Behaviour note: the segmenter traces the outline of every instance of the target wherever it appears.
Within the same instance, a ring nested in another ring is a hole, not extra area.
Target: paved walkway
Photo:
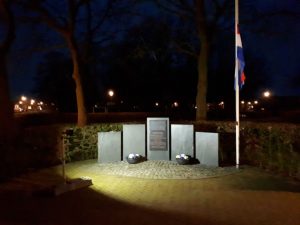
[[[192,166],[178,166],[171,162],[152,162],[141,164],[129,165],[124,162],[100,165],[93,161],[85,161],[76,163],[67,164],[66,173],[71,178],[86,176],[92,178],[93,185],[87,188],[69,192],[56,197],[49,197],[30,195],[34,190],[61,182],[61,167],[55,167],[26,174],[5,183],[0,184],[0,225],[96,225],[100,224],[113,225],[223,225],[298,225],[300,220],[300,182],[272,175],[251,167],[244,167],[237,171],[232,168],[214,168],[208,173],[209,168],[200,168]],[[154,178],[142,169],[152,168],[155,164],[157,174]],[[124,171],[137,171],[137,176],[145,176],[141,178],[124,176]],[[198,174],[198,178],[182,175],[181,173],[191,173],[191,170]],[[171,174],[182,177],[166,179]]]

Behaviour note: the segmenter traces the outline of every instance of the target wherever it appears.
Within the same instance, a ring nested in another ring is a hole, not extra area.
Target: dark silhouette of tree
[[[128,31],[128,32],[120,43],[110,47],[109,55],[106,60],[106,65],[108,69],[107,76],[103,80],[106,86],[113,87],[118,90],[120,98],[127,104],[140,106],[140,110],[153,110],[155,101],[163,105],[170,105],[175,101],[182,103],[190,104],[190,108],[192,108],[196,85],[195,79],[191,79],[192,77],[196,78],[196,72],[193,68],[190,58],[185,55],[181,57],[172,47],[170,43],[173,35],[175,35],[169,25],[154,18],[147,18],[139,24]],[[186,79],[186,74],[189,74],[190,79]]]
[[[42,62],[38,66],[36,80],[36,86],[34,91],[37,95],[38,98],[48,103],[54,103],[58,110],[62,112],[76,112],[76,107],[75,84],[71,76],[72,72],[72,63],[71,59],[67,57],[63,54],[58,52],[53,52],[47,54]]]
[[[35,78],[35,86],[33,91],[39,99],[43,100],[49,103],[54,103],[57,108],[60,112],[76,112],[76,104],[75,85],[74,81],[71,76],[72,72],[72,62],[70,58],[63,53],[58,51],[56,52],[51,52],[44,55],[42,62],[38,66],[37,70],[37,74]],[[83,84],[88,87],[85,92],[87,97],[87,106],[91,109],[93,104],[97,101],[97,89],[95,81],[89,71],[89,67],[87,67],[86,75],[83,80]]]
[[[17,139],[19,134],[19,130],[14,116],[13,105],[10,98],[10,90],[8,80],[8,71],[7,66],[8,56],[11,50],[13,43],[15,39],[16,27],[15,19],[13,9],[13,1],[5,0],[0,0],[0,157],[0,181],[18,173],[24,165],[21,159],[22,152],[18,151],[19,150],[19,139]]]
[[[214,33],[220,18],[223,14],[227,6],[228,1],[210,1],[209,3],[204,0],[193,0],[195,1],[185,0],[176,1],[170,0],[155,0],[158,6],[166,11],[175,15],[181,20],[186,21],[192,22],[194,25],[194,30],[190,30],[190,34],[195,36],[200,44],[200,49],[194,47],[192,43],[177,43],[177,49],[190,55],[196,58],[197,62],[198,77],[196,103],[197,107],[196,116],[196,120],[205,120],[207,117],[207,79],[210,47]],[[210,9],[211,15],[207,16],[207,10]]]
[[[57,1],[55,6],[53,2],[43,1],[28,0],[23,2],[24,9],[34,12],[32,19],[36,22],[40,22],[44,23],[54,30],[59,33],[64,40],[69,50],[72,59],[73,67],[72,75],[76,85],[76,92],[77,108],[78,116],[77,125],[82,126],[86,125],[88,121],[83,88],[82,84],[83,70],[83,66],[82,59],[80,56],[79,46],[76,37],[76,21],[77,21],[80,8],[86,1],[73,1],[71,0],[58,3]]]
[[[8,81],[7,66],[7,58],[11,48],[13,42],[15,38],[15,22],[13,13],[11,7],[11,1],[1,0],[0,3],[0,33],[1,37],[0,41],[0,139],[8,140],[13,138],[15,121],[14,120],[13,107],[12,103],[10,99],[10,93]]]
[[[84,87],[85,80],[84,76],[86,76],[88,56],[92,45],[86,43],[91,42],[92,35],[97,35],[97,42],[104,41],[106,37],[110,39],[114,38],[112,33],[109,37],[106,35],[101,37],[101,33],[95,34],[105,27],[106,29],[111,31],[107,24],[105,22],[110,19],[112,23],[116,23],[117,18],[121,19],[124,12],[128,11],[128,6],[122,1],[109,0],[101,2],[90,0],[81,0],[51,1],[45,0],[41,1],[31,0],[26,1],[20,1],[26,11],[27,10],[32,11],[31,21],[44,23],[57,32],[64,40],[71,56],[73,68],[72,72],[76,87],[76,97],[78,117],[77,125],[82,126],[86,125],[88,121],[85,90],[88,87]],[[82,24],[88,22],[88,26]],[[92,2],[94,6],[89,6]],[[92,13],[91,11],[90,10],[95,7]],[[85,46],[81,45],[85,42]]]
[[[210,98],[210,95],[208,87],[208,79],[213,83],[209,87],[221,86],[211,77],[216,71],[221,76],[225,71],[211,67],[215,66],[213,57],[215,44],[216,40],[225,32],[230,32],[232,37],[227,44],[233,49],[229,51],[229,56],[234,60],[234,1],[222,0],[213,0],[209,1],[203,0],[153,0],[160,8],[174,16],[185,24],[192,24],[189,35],[197,38],[198,44],[195,41],[189,42],[178,40],[176,46],[178,50],[197,58],[198,70],[198,82],[196,103],[198,107],[196,117],[197,120],[206,118],[206,98]],[[290,2],[275,3],[263,9],[257,5],[257,1],[249,0],[239,1],[240,15],[239,21],[241,34],[243,39],[243,34],[260,35],[261,37],[276,38],[282,37],[292,30],[295,30],[295,26],[289,28],[284,24],[294,24],[289,21],[295,21],[299,16],[296,4],[295,9],[291,9],[291,4],[295,4],[296,1]],[[249,72],[256,70],[254,67],[247,69],[249,63],[247,60],[254,58],[257,53],[251,51],[243,42],[245,52],[246,66],[245,70]],[[234,61],[229,64],[230,66],[226,72],[226,81],[233,84],[234,65]],[[255,83],[260,82],[258,77],[262,74],[254,74],[254,78],[247,77],[246,85],[249,86]],[[265,68],[265,61],[262,57],[258,59],[259,65]],[[246,92],[248,88],[246,86],[241,92]],[[270,26],[270,24],[276,24],[279,26]],[[266,70],[264,76],[268,76]],[[230,83],[229,88],[233,86]]]

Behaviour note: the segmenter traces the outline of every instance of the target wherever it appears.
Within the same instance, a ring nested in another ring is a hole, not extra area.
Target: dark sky
[[[300,75],[299,53],[300,47],[300,1],[294,0],[281,1],[276,0],[255,1],[256,10],[261,13],[265,13],[271,15],[259,21],[264,32],[259,31],[255,34],[247,32],[247,25],[243,25],[243,28],[246,32],[242,34],[243,44],[245,48],[245,54],[249,51],[261,56],[266,62],[265,74],[261,74],[268,82],[270,86],[266,87],[272,89],[276,95],[300,95],[300,86],[295,84],[294,82]]]
[[[246,64],[246,72],[248,65],[247,58],[251,55],[256,55],[258,59],[263,61],[264,68],[261,70],[261,74],[256,74],[256,76],[262,76],[266,83],[265,89],[271,90],[274,94],[279,96],[288,95],[295,95],[300,96],[299,75],[300,77],[300,56],[300,0],[252,0],[250,5],[251,9],[257,13],[269,13],[273,15],[259,20],[254,20],[253,23],[259,24],[260,30],[258,33],[248,28],[254,25],[241,24],[241,34]],[[32,40],[40,38],[31,36],[33,27],[29,28],[24,26],[19,28],[10,58],[9,62],[10,81],[13,99],[23,94],[27,95],[31,95],[31,91],[34,86],[33,78],[36,74],[37,65],[41,59],[46,50],[34,53],[28,50],[32,48]],[[152,6],[146,5],[141,8],[141,12],[145,14],[153,10]],[[240,11],[240,18],[247,17],[251,12],[242,8]],[[245,85],[252,78],[246,74],[247,79]],[[253,92],[258,92],[262,90],[253,90]],[[298,77],[298,84],[295,83]],[[252,59],[251,63],[256,63]]]

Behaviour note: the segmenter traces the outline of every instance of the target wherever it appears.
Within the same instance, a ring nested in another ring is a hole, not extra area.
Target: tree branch
[[[190,50],[187,49],[189,48],[184,47],[175,41],[171,42],[174,44],[175,49],[179,52],[183,53],[190,56],[194,58],[197,58],[198,56],[199,55],[195,52]],[[186,42],[185,44],[187,44]]]
[[[43,2],[39,1],[37,2],[33,0],[25,3],[21,1],[19,1],[19,3],[24,9],[25,10],[32,10],[30,11],[35,12],[39,15],[36,17],[28,17],[27,21],[40,22],[44,23],[56,30],[60,33],[65,35],[67,34],[67,30],[65,26],[60,25],[55,19],[51,17],[50,13],[40,4]]]
[[[161,0],[155,0],[156,5],[162,9],[169,13],[174,14],[182,18],[189,18],[193,17],[190,15],[194,13],[194,10],[191,10],[192,7],[188,7],[188,6],[182,3],[186,1],[181,1],[180,0],[181,4],[177,4],[177,2],[171,0],[167,1],[167,4],[163,4]]]

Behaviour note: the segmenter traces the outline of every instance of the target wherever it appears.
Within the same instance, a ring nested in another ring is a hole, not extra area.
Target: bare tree
[[[26,11],[31,11],[26,16],[32,18],[28,19],[33,22],[40,22],[47,25],[58,33],[62,37],[66,44],[70,53],[73,65],[73,77],[76,87],[76,95],[78,116],[77,125],[82,127],[88,123],[88,116],[86,106],[86,99],[83,82],[83,79],[85,75],[85,67],[90,56],[92,46],[91,42],[94,41],[95,44],[114,38],[113,32],[109,35],[105,32],[103,32],[103,28],[106,21],[111,19],[112,17],[116,18],[129,11],[125,1],[117,0],[96,1],[90,0],[66,0],[62,1],[38,0],[19,1],[23,6]],[[135,0],[127,0],[130,2],[135,3]],[[91,8],[98,8],[92,12]],[[96,34],[98,38],[94,38]],[[93,3],[93,6],[89,5]]]
[[[80,56],[79,47],[75,35],[76,21],[78,14],[80,6],[88,1],[80,1],[66,0],[65,10],[64,15],[57,15],[53,14],[55,7],[46,1],[29,1],[29,3],[25,6],[33,11],[38,13],[38,17],[35,18],[46,24],[51,28],[58,32],[63,38],[66,43],[70,53],[73,65],[73,74],[72,76],[75,82],[76,86],[76,94],[77,106],[78,118],[77,122],[78,126],[83,126],[87,124],[88,120],[82,83],[83,69],[83,65],[82,60]]]
[[[203,0],[155,0],[156,4],[164,10],[177,16],[182,20],[186,20],[193,21],[195,28],[197,38],[200,45],[200,49],[193,48],[189,45],[181,43],[176,43],[176,47],[178,50],[196,58],[197,62],[198,76],[197,90],[196,103],[197,108],[196,113],[196,120],[205,120],[207,117],[207,104],[206,100],[207,90],[207,82],[208,64],[211,41],[214,31],[216,23],[223,14],[227,6],[228,1],[222,1],[212,0],[209,6],[207,5],[207,1]],[[210,17],[214,19],[208,19],[207,12],[208,7],[211,7],[211,9],[213,16]]]

